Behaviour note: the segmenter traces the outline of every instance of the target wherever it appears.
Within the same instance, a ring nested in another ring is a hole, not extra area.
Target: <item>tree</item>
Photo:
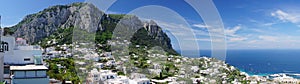
[[[125,73],[121,71],[117,72],[118,75],[125,75]]]

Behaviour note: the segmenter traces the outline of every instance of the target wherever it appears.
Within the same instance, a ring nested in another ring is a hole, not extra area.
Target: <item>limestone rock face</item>
[[[154,21],[145,22],[141,21],[138,17],[132,15],[125,18],[113,18],[101,11],[95,6],[91,4],[85,3],[72,3],[74,4],[64,5],[59,5],[50,7],[43,10],[37,13],[28,15],[20,22],[16,25],[8,28],[11,32],[9,33],[16,37],[21,37],[25,39],[30,43],[34,43],[39,41],[46,37],[50,36],[52,34],[60,28],[71,28],[69,27],[77,28],[85,30],[89,32],[103,31],[107,28],[101,27],[101,23],[104,20],[118,24],[119,23],[133,29],[140,28],[145,28],[150,36],[151,36],[160,43],[166,47],[172,50],[172,46],[169,38],[162,30]],[[136,31],[131,31],[134,32]]]
[[[83,3],[73,3],[75,4],[65,5],[59,5],[55,6],[45,9],[44,10],[34,14],[28,15],[18,24],[14,26],[10,27],[10,29],[14,31],[14,32],[13,36],[18,37],[22,37],[26,39],[30,43],[32,43],[40,40],[41,39],[50,35],[54,32],[59,28],[77,27],[81,29],[84,29],[91,32],[98,30],[96,29],[101,29],[99,23],[100,25],[100,19],[101,17],[104,13],[97,9],[94,5]]]

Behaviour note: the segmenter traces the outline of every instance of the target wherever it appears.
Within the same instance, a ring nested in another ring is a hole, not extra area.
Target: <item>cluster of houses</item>
[[[131,73],[131,76],[129,77],[121,75],[116,74],[118,73],[113,72],[110,70],[100,70],[94,69],[92,70],[91,70],[88,76],[87,83],[90,84],[97,84],[101,83],[108,84],[150,84],[150,80],[143,74],[135,73]]]
[[[146,70],[151,74],[155,74],[158,75],[162,72],[162,68],[165,66],[161,63],[163,62],[170,61],[174,62],[175,66],[180,68],[179,69],[179,73],[174,75],[173,77],[169,77],[160,80],[156,79],[147,78],[147,74],[135,72],[134,71],[139,71],[137,70],[139,69],[134,66],[123,66],[124,63],[129,63],[130,57],[131,56],[123,56],[117,57],[120,59],[115,61],[115,57],[113,57],[111,52],[105,52],[100,54],[100,56],[83,55],[82,58],[89,58],[93,57],[100,60],[94,60],[93,65],[95,67],[91,70],[86,72],[88,73],[87,79],[87,83],[92,84],[101,82],[105,84],[146,84],[161,83],[180,84],[184,83],[186,84],[188,82],[181,80],[177,80],[180,78],[184,78],[192,80],[192,83],[198,84],[196,83],[201,82],[215,82],[216,84],[216,81],[209,81],[213,79],[209,78],[206,78],[202,76],[195,78],[193,74],[200,74],[217,75],[221,73],[218,69],[221,67],[231,69],[235,69],[234,67],[230,67],[228,68],[226,64],[224,62],[218,61],[214,62],[209,58],[205,57],[199,58],[190,58],[170,55],[170,56],[159,54],[148,54],[149,60],[145,60],[147,61],[145,62],[151,66]],[[191,66],[192,65],[183,65],[186,63],[191,63],[191,60],[198,60],[200,59],[204,59],[203,63],[203,67],[208,69],[202,70],[201,70],[199,66],[195,65]],[[118,75],[117,72],[112,69],[103,69],[103,67],[111,66],[112,65],[126,74],[127,75]],[[135,73],[125,73],[129,70],[125,68],[127,67],[132,69],[128,71],[134,72]],[[105,62],[101,62],[102,58],[108,60]],[[133,55],[134,59],[139,57],[137,55]],[[77,62],[77,64],[86,64],[83,62]],[[222,73],[222,75],[226,76],[226,73]],[[92,60],[94,59],[86,59],[88,60]],[[156,61],[159,60],[161,61]]]
[[[149,59],[145,62],[151,66],[151,67],[146,70],[151,74],[155,74],[159,75],[162,71],[162,69],[163,65],[159,62],[154,60],[159,59],[157,60],[166,59],[161,61],[170,61],[174,62],[175,66],[179,68],[179,72],[173,76],[162,79],[161,80],[148,78],[145,76],[148,74],[140,73],[126,73],[126,67],[136,67],[134,66],[123,66],[122,64],[127,62],[128,63],[131,57],[127,56],[122,56],[118,58],[121,60],[115,60],[115,57],[112,56],[110,51],[104,55],[102,54],[99,59],[104,59],[102,58],[109,59],[113,60],[116,64],[113,66],[122,68],[118,70],[122,70],[126,75],[119,75],[115,72],[112,70],[107,69],[103,69],[104,66],[109,66],[105,64],[109,62],[98,63],[100,62],[94,63],[94,65],[98,67],[96,67],[90,71],[88,71],[89,74],[87,78],[87,83],[92,84],[101,82],[105,84],[153,84],[157,83],[180,84],[186,84],[190,83],[197,84],[200,82],[205,83],[219,83],[220,81],[217,81],[214,77],[219,76],[217,77],[221,77],[222,83],[226,83],[241,84],[241,81],[236,78],[231,82],[226,81],[225,79],[228,79],[228,73],[227,73],[220,71],[220,68],[227,69],[225,70],[232,71],[237,69],[232,66],[228,66],[225,62],[216,60],[211,58],[204,57],[198,58],[191,58],[178,56],[174,56],[170,55],[170,56],[159,54],[152,54],[148,55]],[[246,73],[242,72],[239,74],[247,76],[242,80],[249,80],[251,84],[264,83],[299,83],[297,79],[280,76],[280,77],[273,78],[271,79],[266,77],[260,76],[250,76]],[[193,64],[192,60],[201,60],[199,59],[204,60],[200,63],[203,64],[202,67],[200,67],[196,65],[184,65],[187,64]],[[183,78],[185,79],[189,79],[193,82],[188,82],[180,80],[178,80]],[[133,55],[133,57],[138,57],[137,55]],[[203,74],[209,76],[202,76]],[[133,69],[139,69],[137,68],[130,68]],[[194,76],[198,75],[198,77]],[[123,68],[124,70],[121,69]]]
[[[264,83],[267,84],[273,83],[274,84],[274,83],[287,84],[299,84],[300,82],[300,80],[292,77],[291,76],[287,76],[287,74],[281,73],[279,74],[274,74],[266,76],[260,76],[256,75],[252,76],[247,76],[247,80],[251,81],[250,82],[250,84]]]
[[[89,60],[93,61],[91,67],[92,65],[93,69],[89,71],[86,71],[87,69],[83,67],[89,65],[84,61],[77,61],[74,63],[78,64],[81,71],[88,73],[88,75],[86,79],[86,83],[89,84],[97,84],[101,83],[108,84],[150,84],[150,79],[146,78],[147,77],[143,74],[136,73],[132,73],[130,77],[129,77],[122,75],[118,75],[116,71],[109,69],[105,69],[107,68],[114,67],[118,67],[124,70],[124,74],[126,74],[126,70],[125,67],[117,66],[122,62],[116,62],[115,58],[113,57],[111,52],[103,52],[99,54],[97,54],[96,50],[89,48],[83,48],[78,46],[74,48],[75,52],[79,52],[83,54],[75,54],[74,57],[80,59]],[[78,45],[83,46],[87,45],[89,44],[80,44]]]
[[[213,77],[217,76],[226,79],[228,74],[220,71],[220,67],[221,68],[231,71],[236,69],[231,66],[227,66],[224,62],[220,61],[213,60],[212,58],[203,57],[199,58],[190,58],[178,56],[170,56],[159,54],[148,54],[149,59],[145,62],[151,66],[147,70],[150,74],[154,74],[158,75],[162,72],[163,62],[170,61],[174,63],[175,67],[178,67],[178,73],[171,77],[166,78],[161,80],[148,78],[147,74],[135,72],[127,73],[129,67],[136,67],[134,66],[124,66],[125,63],[129,63],[130,56],[121,56],[118,60],[113,56],[111,52],[103,52],[99,54],[96,49],[88,48],[83,48],[79,47],[79,45],[75,45],[74,51],[80,51],[80,54],[72,54],[72,49],[70,49],[70,46],[74,46],[72,44],[68,45],[60,45],[53,47],[46,48],[45,51],[38,46],[28,45],[25,39],[12,37],[13,36],[1,36],[0,57],[0,66],[4,68],[0,68],[0,84],[2,80],[7,84],[48,84],[55,80],[50,79],[46,73],[48,69],[47,64],[43,62],[43,59],[64,58],[75,57],[81,60],[76,60],[75,63],[81,66],[77,67],[82,71],[88,74],[85,83],[90,84],[97,84],[101,83],[108,84],[152,84],[157,83],[180,84],[185,84],[189,83],[198,84],[199,82],[218,83]],[[258,76],[250,76],[242,72],[241,75],[246,75],[245,79],[250,81],[250,84],[263,83],[285,83],[294,84],[300,83],[299,80],[285,75],[286,74],[280,74],[269,76],[273,78]],[[188,65],[193,64],[196,59],[203,65],[200,67],[197,65]],[[236,79],[229,83],[238,84],[242,84],[239,80]],[[92,68],[90,71],[83,66],[91,66]],[[191,82],[187,82],[179,79],[184,79],[182,78],[191,80]],[[91,60],[92,64],[87,62],[82,60]],[[123,72],[123,74],[119,74],[115,69]],[[58,64],[59,67],[63,68],[65,67]],[[114,67],[114,69],[110,69],[106,67]],[[222,83],[228,83],[225,79]],[[81,45],[87,45],[89,44],[82,43]],[[133,55],[133,57],[138,57],[137,55]],[[56,47],[60,48],[58,51]],[[130,68],[133,69],[139,69],[137,68]],[[206,75],[208,76],[201,76]]]

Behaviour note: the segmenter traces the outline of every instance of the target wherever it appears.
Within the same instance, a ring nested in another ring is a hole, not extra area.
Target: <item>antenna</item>
[[[0,16],[0,27],[1,31],[0,42],[2,42],[2,35],[4,30],[2,29],[1,24],[1,14]]]
[[[3,48],[1,46],[2,42],[1,37],[2,37],[2,33],[1,32],[0,41],[0,67],[1,65],[0,70],[0,82],[1,84],[4,80],[3,76],[4,72],[4,61],[3,63],[4,59],[4,52],[2,50]],[[1,14],[0,16],[0,28],[2,32],[1,23]]]
[[[4,31],[1,26],[1,14],[0,17],[0,27],[1,31],[0,34],[1,32],[0,37],[0,52],[4,52],[2,43],[3,31]],[[2,61],[3,61],[3,60],[2,59]]]
[[[0,42],[2,42],[2,38],[3,34],[2,36],[4,29],[2,29],[1,24],[1,14],[0,16],[0,25],[1,33],[0,38]]]

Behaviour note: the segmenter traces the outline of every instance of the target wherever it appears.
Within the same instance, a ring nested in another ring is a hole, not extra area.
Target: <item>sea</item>
[[[300,79],[300,49],[266,49],[252,50],[248,49],[250,50],[227,50],[226,58],[225,62],[229,64],[234,66],[243,72],[245,72],[249,75],[253,75],[266,76],[274,74],[287,74],[287,75],[295,78]],[[210,57],[211,55],[211,51],[209,50],[200,50],[200,56],[191,54],[185,55],[185,56],[194,58],[199,57],[205,56]]]

